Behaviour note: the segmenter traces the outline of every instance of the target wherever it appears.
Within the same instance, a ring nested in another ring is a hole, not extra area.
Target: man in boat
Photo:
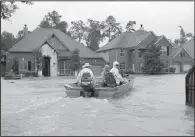
[[[91,65],[88,63],[84,63],[86,64],[81,67],[84,68],[80,71],[77,77],[77,82],[79,86],[81,86],[84,91],[88,91],[87,92],[87,93],[91,93],[92,94],[88,96],[94,96],[95,88],[94,90],[95,80],[93,73],[90,68]],[[83,92],[83,93],[84,94],[86,92]]]
[[[102,78],[100,82],[102,84],[100,85],[104,87],[107,86],[106,80],[106,76],[110,71],[110,66],[109,65],[105,65],[105,68],[104,66],[102,73],[101,71],[101,76]]]
[[[109,71],[114,75],[116,82],[117,85],[121,85],[127,83],[128,81],[128,80],[123,78],[119,72],[119,68],[118,70],[119,66],[119,64],[116,60],[114,63],[113,61],[113,68]]]

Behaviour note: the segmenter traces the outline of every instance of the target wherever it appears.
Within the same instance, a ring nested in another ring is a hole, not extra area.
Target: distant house
[[[176,70],[175,73],[179,73],[187,71],[191,68],[192,68],[194,61],[193,63],[192,57],[186,49],[182,46],[180,47],[174,47],[172,51],[173,51],[173,67],[177,69]]]
[[[73,75],[73,73],[70,67],[70,58],[74,50],[77,49],[79,50],[81,59],[81,63],[87,62],[93,65],[93,70],[96,71],[100,72],[102,68],[102,67],[105,63],[104,59],[98,54],[94,52],[82,44],[78,43],[78,42],[59,30],[51,28],[37,28],[29,34],[27,33],[29,29],[25,25],[24,30],[25,37],[15,45],[9,50],[10,57],[19,57],[20,61],[25,63],[19,63],[19,71],[35,71],[36,69],[34,61],[33,51],[39,49],[41,49],[42,53],[44,57],[44,67],[41,73],[45,76],[71,75]],[[7,59],[6,69],[8,72],[11,68],[11,63],[9,57]]]
[[[142,73],[142,69],[141,68],[143,64],[143,56],[142,56],[147,47],[147,46],[152,44],[161,46],[161,54],[160,58],[165,67],[162,72],[169,72],[169,67],[173,66],[173,65],[177,67],[176,65],[179,61],[177,57],[172,54],[176,54],[174,50],[174,53],[173,53],[172,48],[173,50],[173,44],[164,36],[157,36],[154,32],[150,31],[145,31],[141,25],[141,28],[138,30],[134,32],[125,32],[120,35],[116,38],[103,46],[96,51],[96,53],[99,53],[111,66],[114,61],[118,61],[120,64],[120,69],[122,70],[126,70],[130,69],[137,73]],[[179,64],[184,63],[188,63],[192,60],[189,58],[184,58],[187,59]]]
[[[177,67],[176,72],[180,73],[178,72],[181,72],[186,71],[190,69],[194,64],[194,38],[192,38],[192,39],[188,41],[188,42],[183,45],[182,45],[179,47],[174,48],[174,55],[173,57],[175,64],[176,69]]]
[[[161,54],[162,52],[161,58],[162,62],[169,67],[171,63],[172,48],[172,44],[169,42],[165,36],[157,36],[154,32],[150,31],[145,31],[142,26],[140,29],[134,32],[125,32],[110,42],[100,48],[95,52],[100,54],[105,60],[111,64],[115,61],[118,61],[120,64],[120,69],[123,70],[130,69],[134,71],[134,72],[141,73],[142,71],[141,66],[142,68],[143,62],[143,52],[146,50],[147,46],[152,44],[161,46]]]

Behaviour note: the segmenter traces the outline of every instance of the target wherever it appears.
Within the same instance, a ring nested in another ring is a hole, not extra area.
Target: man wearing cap
[[[114,63],[113,61],[113,68],[109,71],[114,75],[117,85],[121,85],[123,83],[127,83],[128,81],[126,79],[122,78],[121,73],[120,75],[118,68],[119,68],[119,64],[116,60]]]
[[[81,79],[83,74],[86,73],[90,73],[92,79],[94,80],[94,76],[92,71],[89,69],[91,65],[89,63],[85,63],[82,67],[83,68],[79,73],[77,77],[77,83],[81,83]]]
[[[84,63],[86,64],[81,67],[84,68],[80,71],[77,77],[77,81],[78,85],[82,87],[82,89],[85,91],[82,91],[82,93],[83,95],[89,97],[94,97],[95,95],[95,91],[94,87],[95,83],[95,79],[92,71],[89,69],[91,65],[88,63]],[[87,95],[86,92],[83,92],[86,91],[87,91]]]

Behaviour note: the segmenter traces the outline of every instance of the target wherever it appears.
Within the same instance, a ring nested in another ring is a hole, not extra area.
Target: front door
[[[44,57],[44,59],[43,64],[44,62],[43,67],[43,76],[50,76],[50,58],[48,57]]]

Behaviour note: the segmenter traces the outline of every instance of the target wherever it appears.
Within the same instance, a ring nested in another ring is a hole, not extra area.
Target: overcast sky
[[[44,16],[49,12],[55,10],[62,16],[62,20],[66,21],[70,24],[71,21],[78,20],[83,20],[85,23],[88,18],[92,19],[102,21],[106,19],[109,15],[113,15],[116,18],[117,22],[121,23],[122,27],[124,28],[126,24],[129,20],[135,20],[137,24],[135,27],[137,30],[140,26],[140,24],[143,24],[145,30],[150,31],[152,30],[155,34],[160,35],[164,35],[168,38],[172,39],[172,40],[179,37],[179,32],[180,30],[178,26],[180,25],[184,28],[185,32],[190,32],[194,34],[194,2],[166,2],[168,1],[162,2],[131,2],[125,1],[121,2],[117,1],[109,2],[89,2],[85,1],[81,2],[62,2],[58,1],[54,2],[45,1],[40,2],[36,1],[33,5],[28,5],[17,2],[20,9],[16,11],[16,13],[10,18],[12,22],[2,20],[1,25],[2,31],[7,31],[13,33],[15,36],[19,30],[23,29],[24,24],[28,24],[27,25],[30,31],[34,30],[38,25]]]

